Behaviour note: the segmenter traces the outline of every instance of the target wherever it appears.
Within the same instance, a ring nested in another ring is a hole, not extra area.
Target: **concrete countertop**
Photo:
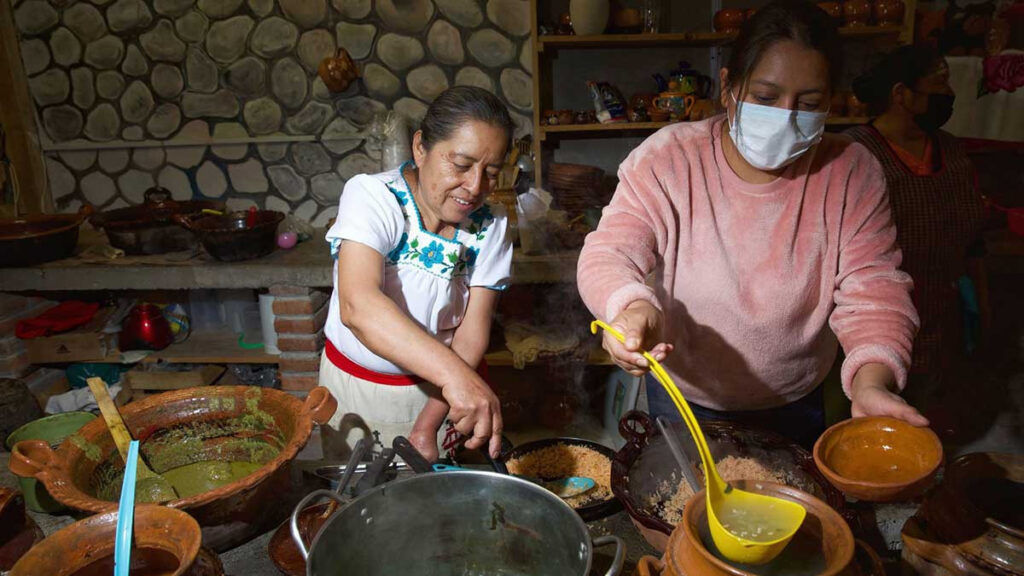
[[[105,236],[93,229],[83,226],[75,254],[69,258],[28,267],[0,269],[0,292],[37,291],[138,290],[162,289],[167,290],[251,288],[263,288],[278,284],[328,288],[333,286],[333,265],[328,245],[323,239],[324,230],[318,230],[309,241],[303,242],[290,250],[278,250],[262,258],[238,262],[218,262],[201,250],[146,256],[127,256],[111,259],[101,255],[107,244]],[[512,279],[513,283],[575,282],[577,252],[570,252],[529,256],[517,252],[513,259]]]

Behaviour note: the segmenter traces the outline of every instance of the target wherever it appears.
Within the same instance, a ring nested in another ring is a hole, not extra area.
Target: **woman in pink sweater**
[[[902,270],[881,167],[865,148],[843,137],[822,133],[841,54],[834,23],[821,9],[800,0],[780,0],[760,9],[744,26],[720,75],[725,115],[667,127],[646,140],[620,165],[618,188],[596,231],[588,236],[578,266],[578,287],[590,311],[627,334],[626,346],[605,334],[604,345],[618,365],[638,375],[649,368],[638,351],[648,349],[662,362],[700,417],[731,419],[777,431],[810,446],[825,426],[821,385],[841,345],[847,355],[842,367],[842,387],[852,401],[852,415],[889,415],[923,426],[928,422],[898,395],[905,383],[918,318],[910,299],[911,280]],[[679,418],[666,394],[649,379],[648,391],[652,414]]]

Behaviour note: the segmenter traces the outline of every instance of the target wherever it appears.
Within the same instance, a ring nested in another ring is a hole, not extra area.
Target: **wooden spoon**
[[[106,385],[102,379],[97,377],[87,378],[88,386],[93,394],[118,450],[127,463],[132,437],[108,391]],[[177,499],[178,495],[171,484],[167,480],[150,469],[140,452],[138,459],[136,486],[137,499],[143,502],[161,502]]]

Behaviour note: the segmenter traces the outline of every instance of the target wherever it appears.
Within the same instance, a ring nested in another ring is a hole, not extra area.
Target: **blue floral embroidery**
[[[458,259],[454,267],[454,272],[458,275],[468,275],[471,268],[474,267],[479,255],[479,248],[471,247],[465,250],[461,259]]]
[[[485,220],[493,219],[493,215],[488,204],[483,204],[480,208],[473,212],[469,217],[471,221],[479,225],[483,224]]]
[[[477,241],[482,241],[489,226],[493,222],[494,218],[489,205],[485,204],[469,215],[470,223],[466,231],[470,234],[475,236]]]
[[[423,224],[410,192],[397,186],[398,180],[387,183],[388,188],[403,208],[403,212],[406,222],[406,230],[395,247],[386,256],[386,262],[390,265],[410,265],[442,278],[451,279],[455,276],[467,276],[479,257],[479,248],[467,246],[459,236],[460,228],[456,230],[456,235],[450,240],[430,233],[423,229]],[[469,216],[467,232],[479,242],[493,220],[493,215],[489,207],[485,205]]]
[[[409,247],[408,244],[408,233],[403,233],[396,247],[391,251],[387,255],[388,260],[393,263],[398,262],[402,255],[408,252]]]
[[[444,247],[439,243],[435,241],[420,253],[420,259],[427,268],[431,268],[435,264],[443,263],[444,257]]]
[[[475,266],[475,265],[479,252],[478,248],[470,248],[466,250],[464,257],[464,261],[466,266],[471,267]]]

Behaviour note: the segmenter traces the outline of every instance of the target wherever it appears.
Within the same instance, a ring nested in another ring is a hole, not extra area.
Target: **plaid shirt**
[[[867,147],[883,166],[899,242],[903,255],[903,268],[914,280],[913,301],[920,315],[921,327],[914,343],[912,371],[917,373],[943,371],[963,352],[962,323],[957,279],[966,272],[965,262],[969,251],[981,238],[983,211],[982,199],[977,188],[973,170],[965,151],[955,137],[940,130],[933,137],[933,148],[937,157],[936,169],[931,175],[919,175],[907,168],[882,134],[871,125],[851,128],[844,133]]]

